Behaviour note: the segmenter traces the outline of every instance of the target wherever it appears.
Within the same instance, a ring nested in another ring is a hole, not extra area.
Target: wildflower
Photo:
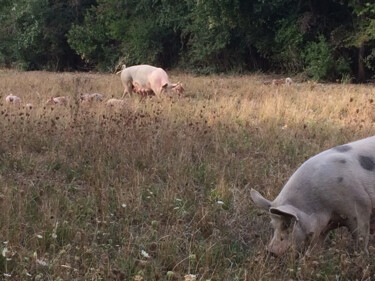
[[[124,202],[121,206],[124,208],[127,206]]]
[[[38,238],[41,239],[43,238],[43,236],[39,234],[35,236]]]
[[[194,254],[190,254],[189,256],[189,260],[192,261],[196,261],[196,255]]]
[[[52,235],[51,235],[53,239],[56,239],[57,238],[57,234],[56,233],[52,233]]]
[[[174,199],[179,202],[181,202],[183,200],[179,198]]]
[[[36,262],[38,264],[42,266],[47,266],[48,265],[47,262],[46,262],[42,260],[37,259]]]
[[[159,224],[158,221],[154,220],[151,222],[151,226],[154,228],[157,228],[158,224]]]
[[[173,271],[168,271],[166,275],[167,275],[167,279],[169,280],[173,278],[175,275]]]
[[[186,281],[196,281],[196,275],[190,274],[184,276],[185,280]]]
[[[150,258],[149,254],[145,251],[143,250],[141,250],[141,255],[146,258]]]
[[[5,276],[3,277],[11,277],[11,274],[6,273],[2,274]]]
[[[218,199],[217,204],[222,205],[224,204],[224,202],[220,200],[219,201]]]
[[[6,248],[5,247],[2,251],[2,255],[3,257],[7,257],[8,249]]]

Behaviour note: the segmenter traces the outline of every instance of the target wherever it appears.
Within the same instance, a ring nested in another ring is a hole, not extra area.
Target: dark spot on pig
[[[335,160],[334,161],[334,162],[338,162],[339,163],[344,164],[348,161],[344,159],[337,159]]]
[[[361,155],[359,157],[359,162],[362,168],[363,168],[370,171],[374,170],[375,164],[372,158],[370,157],[365,156]]]
[[[353,148],[348,145],[342,145],[340,146],[334,147],[333,149],[339,152],[346,152],[352,149]]]
[[[343,177],[338,177],[337,179],[339,184],[340,183],[343,181]]]

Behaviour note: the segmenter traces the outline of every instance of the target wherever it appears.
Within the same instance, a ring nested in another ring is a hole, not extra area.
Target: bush
[[[306,74],[313,78],[315,80],[328,79],[332,79],[334,74],[334,62],[331,49],[329,45],[326,41],[323,35],[318,36],[318,42],[309,42],[303,54],[305,69]]]
[[[114,66],[114,62],[118,59],[118,52],[114,50],[113,44],[108,44],[110,38],[108,34],[109,31],[105,23],[96,17],[94,13],[95,9],[93,9],[91,13],[87,13],[85,17],[85,25],[73,25],[68,34],[68,42],[71,48],[75,50],[87,64],[94,67],[99,70],[105,71]]]
[[[335,71],[342,83],[348,83],[352,81],[352,74],[350,65],[351,63],[350,59],[348,59],[344,57],[340,57],[336,62]]]
[[[284,70],[295,72],[301,70],[302,66],[301,52],[301,48],[303,43],[303,36],[297,24],[294,20],[281,20],[280,23],[280,28],[276,31],[275,38],[275,43],[272,48],[274,53],[273,60]]]

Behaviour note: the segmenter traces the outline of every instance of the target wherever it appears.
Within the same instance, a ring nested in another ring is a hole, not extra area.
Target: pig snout
[[[288,240],[287,239],[280,241],[282,240],[279,240],[275,241],[274,238],[266,248],[267,251],[272,254],[276,256],[280,256],[286,252],[290,246],[290,244]]]

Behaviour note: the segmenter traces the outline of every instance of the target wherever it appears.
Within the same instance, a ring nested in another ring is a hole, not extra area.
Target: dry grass
[[[141,101],[136,97],[130,98],[123,109],[108,109],[102,104],[83,109],[76,102],[79,94],[94,92],[102,93],[106,99],[121,97],[122,87],[118,76],[113,75],[34,72],[20,72],[0,70],[0,129],[2,140],[0,144],[0,249],[0,273],[9,280],[176,280],[184,280],[184,275],[195,274],[197,280],[367,280],[375,273],[374,261],[347,250],[351,242],[345,231],[335,231],[324,247],[301,259],[292,254],[276,260],[263,251],[271,233],[268,216],[253,207],[250,200],[248,183],[271,199],[277,195],[288,178],[303,161],[324,149],[375,134],[374,87],[357,85],[326,85],[307,83],[276,87],[262,85],[263,76],[218,76],[196,77],[177,73],[171,76],[173,81],[183,81],[187,94],[181,98],[148,99]],[[5,106],[3,102],[8,94],[20,95],[24,104],[31,102],[36,107],[30,112]],[[48,96],[70,96],[70,107],[43,107]]]

